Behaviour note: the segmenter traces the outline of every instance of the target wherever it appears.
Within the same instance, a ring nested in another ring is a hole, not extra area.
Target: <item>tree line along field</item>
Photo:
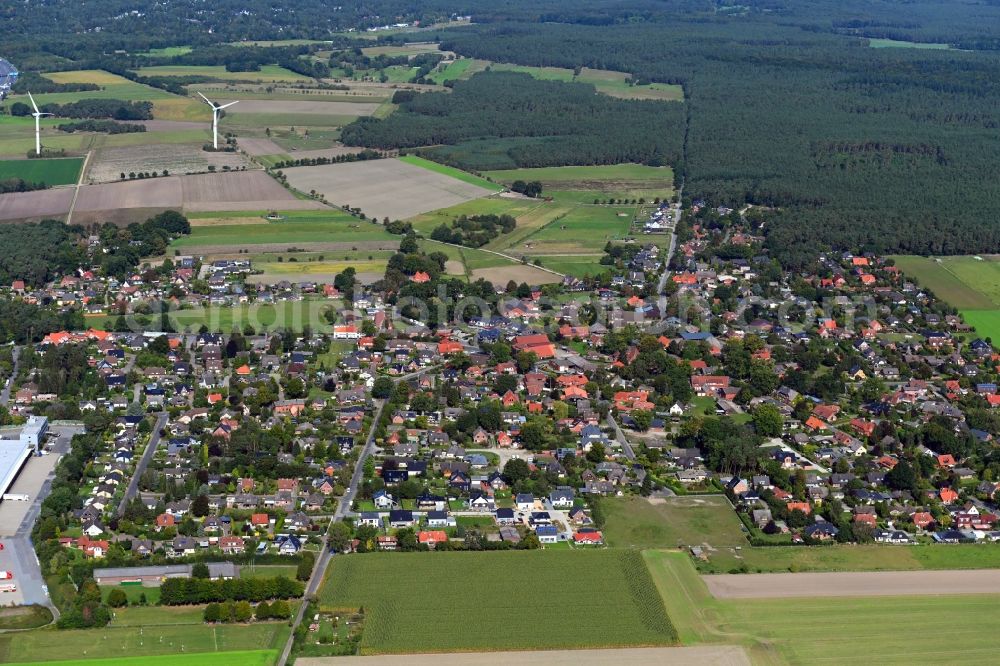
[[[73,184],[77,182],[83,162],[83,158],[63,158],[60,159],[0,160],[0,180],[19,178],[31,183],[44,183],[51,186]]]
[[[362,654],[523,649],[545,649],[675,644],[677,635],[638,552],[609,550],[509,551],[376,554],[333,558],[320,594],[320,605],[327,610],[365,608],[366,617],[361,646]]]
[[[965,322],[974,327],[978,335],[1000,341],[1000,258],[994,255],[972,256],[926,257],[907,255],[898,255],[892,257],[905,276],[917,282],[920,286],[930,290],[939,298],[959,310]]]

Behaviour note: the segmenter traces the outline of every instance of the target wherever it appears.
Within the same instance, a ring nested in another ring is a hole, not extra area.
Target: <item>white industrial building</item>
[[[39,446],[48,430],[48,421],[46,417],[36,416],[31,416],[22,429],[17,439],[0,439],[0,496],[6,494],[29,457],[38,454]]]

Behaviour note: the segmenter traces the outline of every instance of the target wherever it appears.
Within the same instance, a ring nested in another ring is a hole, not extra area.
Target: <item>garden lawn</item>
[[[606,550],[562,550],[558,551],[508,551],[376,554],[341,557],[333,559],[319,596],[323,609],[365,609],[366,619],[361,644],[362,653],[434,652],[665,645],[676,643],[676,635],[639,552]]]
[[[144,594],[146,599],[146,603],[152,605],[158,604],[160,599],[160,587],[147,587],[139,585],[128,585],[124,586],[114,585],[101,586],[102,596],[106,602],[107,596],[112,589],[120,589],[125,592],[130,604],[136,604],[140,603],[140,598]]]
[[[606,516],[604,532],[608,544],[613,547],[634,548],[669,548],[706,544],[716,547],[748,545],[741,523],[725,497],[716,495],[679,497],[651,500],[636,496],[602,499],[601,504]]]
[[[62,159],[41,159],[7,160],[0,161],[0,180],[19,178],[31,183],[44,183],[51,186],[60,185],[75,184],[79,177],[79,173],[83,162],[83,158],[64,158]]]
[[[281,576],[294,580],[297,572],[297,565],[256,565],[252,566],[243,564],[240,568],[240,578],[273,578]]]

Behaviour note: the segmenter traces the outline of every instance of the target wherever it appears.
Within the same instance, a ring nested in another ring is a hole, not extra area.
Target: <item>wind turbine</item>
[[[198,94],[212,107],[213,113],[213,148],[218,151],[218,126],[219,112],[224,109],[239,102],[235,101],[222,105],[218,105],[211,101],[200,92]]]
[[[34,117],[35,121],[36,156],[41,156],[40,130],[40,118],[44,116],[50,116],[55,114],[40,112],[30,92],[28,92],[29,99],[31,102],[34,111],[31,115]]]

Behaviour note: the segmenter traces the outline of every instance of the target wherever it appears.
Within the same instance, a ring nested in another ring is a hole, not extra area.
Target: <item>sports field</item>
[[[237,651],[185,654],[173,654],[150,656],[142,656],[142,666],[270,666],[278,656],[277,650],[241,650]],[[48,666],[135,666],[136,657],[111,657],[109,658],[86,658],[43,662]],[[23,666],[27,664],[36,664],[40,662],[19,661],[8,666]]]
[[[625,498],[614,498],[602,499],[601,503],[606,515],[605,535],[608,544],[614,547],[643,548],[672,548],[708,544],[714,547],[749,545],[740,522],[726,498],[722,496],[677,497],[664,499],[651,499],[632,496]]]
[[[641,555],[633,551],[599,550],[584,551],[562,550],[558,551],[518,551],[369,554],[334,558],[320,593],[321,607],[332,609],[365,607],[366,619],[361,645],[362,653],[439,652],[474,650],[543,649],[653,645],[670,645],[676,641],[676,633],[655,590]]]
[[[43,183],[52,186],[58,185],[75,184],[79,177],[79,173],[83,162],[83,158],[66,158],[62,159],[42,159],[4,160],[0,161],[0,180],[12,178],[21,178],[28,182]]]
[[[644,556],[683,645],[710,644],[732,644],[747,646],[754,663],[775,664],[851,663],[908,664],[921,662],[984,663],[991,661],[1000,647],[1000,615],[992,611],[1000,601],[1000,595],[869,597],[789,599],[741,599],[737,601],[714,600],[684,553],[646,550]],[[942,630],[942,618],[947,618],[948,630]]]
[[[137,658],[158,655],[169,655],[166,659],[187,653],[212,653],[211,658],[206,655],[190,663],[197,664],[233,663],[242,666],[255,663],[266,664],[273,660],[273,649],[281,645],[288,635],[289,627],[283,622],[211,626],[200,622],[196,624],[150,624],[127,626],[111,626],[102,629],[80,630],[64,630],[46,629],[0,635],[0,662],[19,662],[60,661],[71,655],[77,660],[106,659],[127,660],[116,663],[135,664]],[[249,651],[246,658],[257,660],[228,662],[218,660],[226,651]],[[108,665],[98,660],[100,666]]]
[[[1000,342],[1000,255],[933,257],[924,257],[904,255],[891,257],[907,277],[933,292],[935,296],[958,309],[967,323],[974,326],[979,335],[992,338],[996,342]]]

